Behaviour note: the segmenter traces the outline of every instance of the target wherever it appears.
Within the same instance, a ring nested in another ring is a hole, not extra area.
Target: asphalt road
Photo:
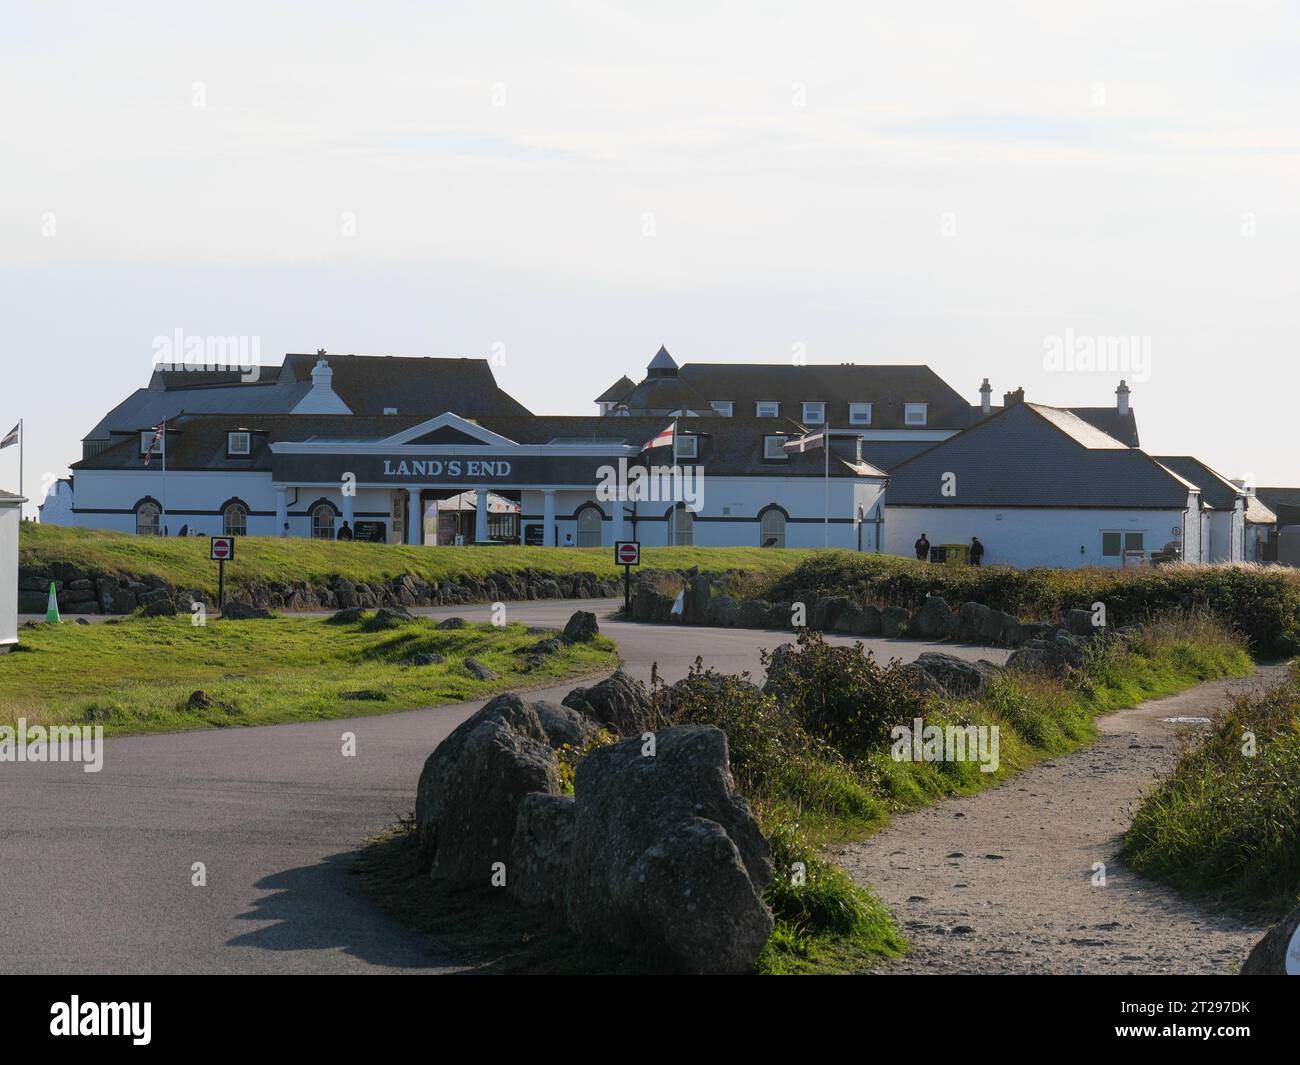
[[[368,903],[346,872],[353,850],[413,808],[416,781],[427,754],[482,701],[362,718],[109,739],[101,773],[88,775],[79,765],[0,763],[0,973],[261,973],[442,972],[460,969],[451,958],[437,955]],[[510,603],[509,620],[560,628],[575,609],[595,610],[604,633],[617,641],[627,671],[646,681],[655,662],[668,682],[683,677],[698,654],[712,668],[762,677],[759,652],[789,639],[781,633],[629,624],[606,619],[618,600]],[[880,639],[865,641],[879,657],[911,660],[933,644]],[[488,620],[489,605],[419,611],[429,615]],[[943,647],[951,653],[1002,661],[1005,652],[986,648]],[[207,887],[190,886],[194,862],[206,865]],[[342,757],[342,733],[356,733],[356,757]],[[576,684],[531,693],[558,700]]]

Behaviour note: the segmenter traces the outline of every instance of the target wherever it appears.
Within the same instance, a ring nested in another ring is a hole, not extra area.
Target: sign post
[[[630,612],[631,607],[630,584],[630,570],[632,566],[640,566],[640,552],[639,541],[615,541],[615,562],[624,567],[625,612]]]
[[[210,540],[210,559],[218,561],[219,571],[218,610],[222,611],[224,607],[224,564],[227,559],[233,559],[235,551],[235,541],[233,536],[212,536]]]

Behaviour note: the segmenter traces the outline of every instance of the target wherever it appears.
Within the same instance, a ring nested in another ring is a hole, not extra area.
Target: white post
[[[162,504],[161,527],[160,532],[165,536],[167,532],[167,494],[166,490],[167,452],[166,419],[162,423],[161,443],[162,447]]]
[[[275,496],[276,528],[273,534],[278,537],[287,535],[285,528],[287,521],[287,487],[278,485],[275,490]]]
[[[406,545],[423,546],[423,518],[420,487],[416,486],[408,489],[407,502],[407,522]]]
[[[477,487],[476,492],[476,525],[475,538],[476,542],[485,542],[489,540],[488,525],[488,499],[489,493],[487,487]]]
[[[543,518],[544,522],[543,545],[549,547],[555,547],[555,489],[544,489],[543,494]]]
[[[342,520],[347,523],[355,538],[354,501],[354,496],[348,493],[345,489],[342,494]]]
[[[824,424],[822,432],[825,468],[824,479],[824,546],[829,548],[829,509],[830,499],[829,476],[829,462],[830,438],[828,429]]]

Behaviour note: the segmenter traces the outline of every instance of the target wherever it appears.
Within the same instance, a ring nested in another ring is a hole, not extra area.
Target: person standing
[[[985,552],[984,545],[979,541],[978,537],[973,536],[971,542],[969,553],[970,563],[975,566],[980,566]]]
[[[352,541],[354,537],[353,532],[346,520],[344,520],[337,532],[336,538],[341,541]]]
[[[928,560],[930,553],[930,543],[924,531],[914,545],[916,558],[923,561]]]

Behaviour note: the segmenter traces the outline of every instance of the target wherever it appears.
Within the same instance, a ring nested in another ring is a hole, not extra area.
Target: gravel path
[[[1179,732],[1196,726],[1162,719],[1207,716],[1233,695],[1280,679],[1282,667],[1262,667],[1253,677],[1208,682],[1182,693],[1098,718],[1100,740],[1070,755],[1041,763],[986,791],[902,815],[869,841],[834,849],[835,858],[858,882],[872,885],[895,914],[913,946],[910,955],[880,970],[896,973],[1234,973],[1266,928],[1212,912],[1130,871],[1116,856],[1135,803],[1177,756]],[[1094,863],[1105,863],[1105,886],[1094,885]]]

